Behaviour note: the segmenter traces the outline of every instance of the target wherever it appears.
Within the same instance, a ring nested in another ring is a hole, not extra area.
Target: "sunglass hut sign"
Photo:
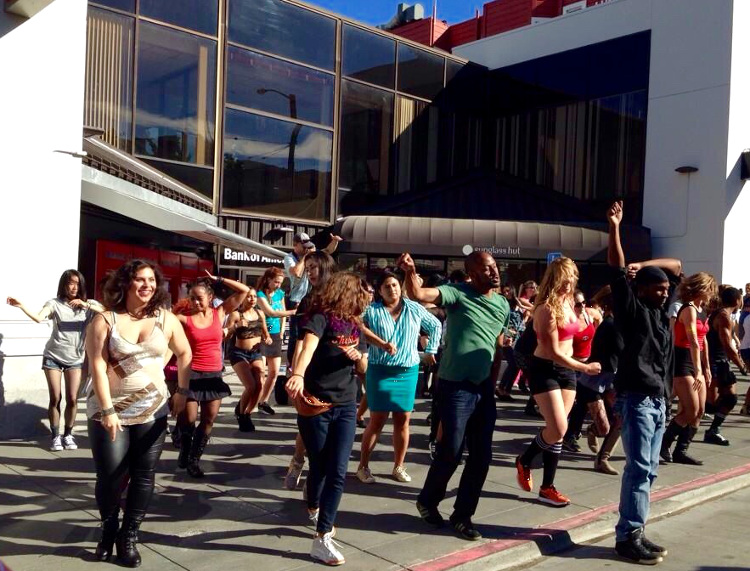
[[[244,251],[233,250],[232,248],[225,247],[222,251],[222,260],[225,264],[259,266],[282,265],[283,261],[279,258],[270,257],[256,253],[251,253]]]

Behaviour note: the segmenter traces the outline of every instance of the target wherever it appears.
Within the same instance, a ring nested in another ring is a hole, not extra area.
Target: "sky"
[[[399,0],[305,0],[309,3],[371,25],[377,25],[385,23],[395,14]],[[481,8],[485,0],[476,4],[470,1],[462,0],[437,0],[437,15],[439,19],[447,20],[450,25],[473,17],[476,8]],[[424,8],[426,17],[431,15],[432,5],[432,0],[424,0],[420,2]],[[403,0],[407,4],[412,5],[417,2],[413,0]]]

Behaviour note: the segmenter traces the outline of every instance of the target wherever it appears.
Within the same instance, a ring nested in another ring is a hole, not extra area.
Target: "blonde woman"
[[[714,277],[704,272],[700,272],[683,280],[678,289],[678,296],[682,304],[676,316],[673,333],[674,341],[674,368],[673,391],[679,398],[680,409],[668,426],[663,438],[660,456],[667,462],[674,462],[701,466],[702,462],[688,455],[687,450],[697,430],[705,409],[707,388],[711,381],[711,372],[708,363],[708,345],[705,341],[709,328],[708,317],[704,307],[717,296],[718,288]],[[677,438],[677,445],[673,455],[669,449]]]
[[[545,427],[531,443],[525,452],[516,459],[518,485],[525,491],[530,492],[533,488],[531,465],[537,455],[542,453],[544,468],[543,481],[538,495],[541,502],[558,507],[568,506],[571,500],[556,490],[554,482],[563,436],[567,429],[567,418],[574,402],[576,391],[576,372],[594,375],[601,373],[601,365],[597,363],[584,363],[573,359],[573,339],[580,329],[579,321],[573,306],[573,296],[578,280],[578,269],[571,259],[563,257],[555,260],[548,266],[539,288],[533,312],[533,324],[538,342],[530,363],[530,388],[545,420]]]

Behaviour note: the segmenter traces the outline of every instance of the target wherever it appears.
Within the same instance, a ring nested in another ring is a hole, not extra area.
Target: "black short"
[[[730,368],[730,363],[727,361],[719,361],[711,363],[711,367],[712,375],[719,387],[728,387],[733,385],[737,382],[737,378]]]
[[[221,371],[215,372],[206,372],[193,370],[190,377],[189,388],[190,393],[186,399],[201,402],[212,401],[221,399],[231,395],[231,389],[223,380]]]
[[[530,357],[529,376],[529,384],[532,395],[548,392],[555,390],[576,390],[576,372],[571,369],[556,364],[552,361],[534,356]]]
[[[263,353],[266,358],[272,358],[281,357],[282,351],[282,338],[281,333],[271,333],[272,343],[269,345],[263,345]]]
[[[688,376],[695,377],[695,369],[690,350],[682,347],[674,347],[674,377],[686,377]]]
[[[257,344],[251,350],[247,350],[236,347],[232,347],[229,354],[230,362],[233,366],[240,362],[252,363],[254,361],[262,359],[263,355],[263,349],[261,344]]]
[[[603,398],[602,393],[595,391],[580,383],[578,383],[576,389],[576,400],[578,400],[583,404],[587,405],[602,399]]]

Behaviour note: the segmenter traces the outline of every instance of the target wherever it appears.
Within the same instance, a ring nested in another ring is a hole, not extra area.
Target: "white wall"
[[[747,72],[747,58],[750,54],[750,3],[740,0],[735,2],[733,20],[730,101],[729,129],[727,143],[725,206],[729,213],[725,220],[724,229],[723,281],[744,289],[744,284],[750,281],[750,266],[748,252],[748,240],[750,225],[750,185],[741,182],[737,161],[741,152],[750,147],[750,79]]]
[[[81,149],[86,35],[86,0],[57,0],[30,19],[24,20],[0,11],[0,120],[4,135],[0,140],[0,191],[4,200],[0,211],[0,256],[4,268],[0,286],[0,405],[0,434],[8,436],[8,428],[25,429],[19,425],[30,417],[29,409],[21,417],[11,416],[13,410],[22,410],[17,406],[4,406],[23,401],[46,405],[46,384],[40,370],[42,349],[49,334],[49,326],[32,324],[20,311],[5,304],[7,295],[17,296],[32,309],[39,310],[45,301],[55,296],[58,280],[63,270],[77,267],[80,209],[81,161],[53,150],[77,151]]]
[[[748,35],[747,21],[734,19],[734,47],[732,43],[733,10],[735,3],[745,13],[750,3],[745,0],[619,0],[543,23],[474,42],[455,49],[456,54],[486,65],[492,69],[651,29],[651,52],[643,224],[652,229],[652,243],[655,255],[681,257],[687,274],[703,269],[723,278],[724,219],[728,211],[725,195],[727,162],[734,164],[741,148],[750,147],[750,140],[742,143],[742,132],[748,133],[747,123],[738,119],[745,109],[733,111],[731,127],[729,117],[731,56],[733,52],[743,59],[748,52],[745,40],[736,37]],[[689,176],[677,174],[674,169],[680,166],[696,166],[700,171]],[[737,88],[737,100],[749,101],[747,92]],[[731,141],[730,128],[735,132],[736,144]],[[727,137],[732,147],[727,158]],[[731,75],[733,82],[740,76],[739,72]]]

